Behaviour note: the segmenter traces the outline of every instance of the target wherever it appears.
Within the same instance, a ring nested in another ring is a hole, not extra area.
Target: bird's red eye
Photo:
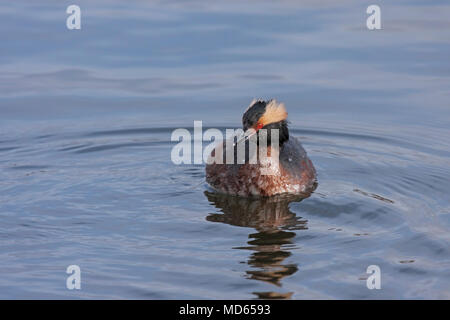
[[[257,130],[261,129],[264,125],[263,124],[258,122],[257,125],[256,130]]]

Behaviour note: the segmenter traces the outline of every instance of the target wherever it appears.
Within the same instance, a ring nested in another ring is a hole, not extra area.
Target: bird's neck
[[[283,120],[283,121],[278,122],[267,125],[263,127],[263,129],[267,129],[267,146],[271,146],[276,144],[277,143],[272,140],[275,136],[275,133],[271,131],[276,128],[278,131],[278,144],[280,147],[286,142],[289,140],[289,132],[287,124],[287,121]]]

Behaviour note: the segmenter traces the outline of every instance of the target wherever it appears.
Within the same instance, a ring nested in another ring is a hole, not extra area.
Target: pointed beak
[[[236,144],[238,144],[243,141],[248,141],[250,138],[251,137],[257,133],[257,130],[253,129],[255,128],[250,128],[242,134],[240,138],[239,136]]]

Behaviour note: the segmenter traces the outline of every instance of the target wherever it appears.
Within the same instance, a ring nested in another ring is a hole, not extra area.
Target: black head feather
[[[254,126],[262,116],[265,113],[266,109],[267,101],[258,100],[252,104],[245,112],[242,119],[243,126],[243,130],[245,131]]]

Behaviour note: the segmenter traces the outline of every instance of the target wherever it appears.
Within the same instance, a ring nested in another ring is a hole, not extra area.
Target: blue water
[[[242,299],[265,298],[450,299],[450,20],[450,4],[446,1],[376,1],[381,8],[382,30],[370,31],[365,27],[367,3],[359,1],[257,1],[182,1],[154,2],[132,1],[75,1],[82,8],[82,30],[67,30],[66,23],[68,1],[1,2],[0,12],[0,298],[127,299]],[[204,185],[204,165],[174,165],[169,157],[172,149],[171,134],[176,128],[192,128],[195,119],[203,121],[204,128],[239,128],[242,114],[253,97],[274,98],[287,104],[292,135],[299,137],[318,171],[318,188],[308,199],[244,199],[214,194]],[[81,290],[66,289],[66,267],[77,264],[81,269]],[[381,272],[381,290],[369,290],[366,285],[368,265],[379,265]]]

